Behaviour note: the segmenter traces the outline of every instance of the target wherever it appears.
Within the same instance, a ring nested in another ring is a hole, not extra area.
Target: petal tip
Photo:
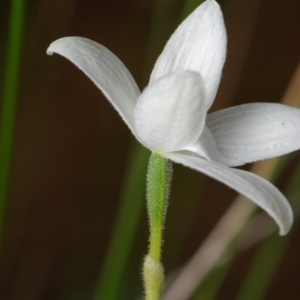
[[[60,49],[66,47],[70,42],[74,42],[74,41],[83,39],[85,38],[73,37],[62,37],[52,42],[47,49],[46,52],[47,55],[52,55],[55,53],[59,53]]]
[[[53,55],[54,52],[49,48],[51,47],[47,48],[46,53],[48,55]]]
[[[47,49],[46,52],[47,55],[53,55],[55,52],[55,48],[54,50],[56,42],[60,40],[55,40],[57,41],[52,42]]]
[[[220,9],[220,6],[218,2],[214,0],[207,0],[201,5],[205,6],[203,5],[209,5],[216,6],[214,7]]]
[[[279,236],[283,236],[282,237],[287,235],[289,233],[290,229],[291,228],[285,229],[281,228],[279,231]]]
[[[293,224],[294,219],[293,212],[291,208],[292,207],[288,207],[290,208],[288,212],[288,216],[286,224],[278,224],[280,229],[279,231],[279,235],[282,236],[284,236],[288,234],[291,229],[291,228]]]

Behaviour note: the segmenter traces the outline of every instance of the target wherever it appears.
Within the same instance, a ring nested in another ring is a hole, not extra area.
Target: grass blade
[[[127,174],[123,197],[117,218],[117,222],[112,237],[113,237],[108,250],[100,280],[95,293],[94,299],[117,299],[118,295],[120,291],[119,288],[121,284],[130,252],[131,248],[142,210],[146,203],[142,201],[145,197],[145,179],[147,166],[149,155],[149,151],[140,146],[134,145],[134,147]]]
[[[275,274],[276,270],[279,265],[287,247],[292,238],[294,230],[292,230],[286,237],[282,238],[275,234],[264,241],[260,247],[256,255],[244,282],[239,291],[236,300],[257,300],[264,299],[270,285]],[[290,200],[291,198],[292,205],[295,211],[298,212],[298,206],[300,205],[293,204],[293,195],[299,193],[300,162],[297,167],[297,168],[293,176],[288,185],[285,193]],[[293,225],[294,229],[296,224]]]
[[[23,30],[23,23],[25,12],[25,0],[11,0],[11,6],[10,21],[9,28],[7,52],[4,80],[3,97],[3,102],[1,115],[0,136],[0,217],[0,244],[2,240],[5,212],[5,204],[8,192],[8,188],[13,145],[17,97],[19,74],[20,65],[21,49]]]

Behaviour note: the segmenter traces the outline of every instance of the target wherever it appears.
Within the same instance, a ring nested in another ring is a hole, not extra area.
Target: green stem
[[[143,273],[144,277],[146,300],[160,300],[164,279],[164,274],[163,267],[160,261],[161,259],[162,238],[165,220],[166,211],[169,194],[172,171],[171,166],[171,162],[156,153],[152,153],[151,158],[150,156],[147,178],[147,205],[150,229],[150,239],[149,252],[145,259]]]
[[[16,112],[16,107],[18,84],[20,63],[21,51],[21,46],[23,31],[23,22],[25,11],[25,0],[11,0],[11,6],[8,43],[4,80],[3,101],[0,128],[0,209],[0,242],[1,244],[4,222],[5,208],[5,204],[7,196],[10,171],[11,159],[13,144],[14,129]]]

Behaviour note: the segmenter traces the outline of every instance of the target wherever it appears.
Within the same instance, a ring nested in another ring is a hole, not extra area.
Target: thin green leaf
[[[5,204],[8,192],[8,188],[13,145],[17,98],[19,74],[20,65],[21,47],[23,35],[23,23],[25,12],[25,0],[12,0],[11,3],[10,22],[9,27],[8,42],[3,91],[3,103],[1,116],[0,133],[0,211],[0,244],[2,240],[5,212]]]
[[[287,237],[281,238],[276,233],[263,242],[253,262],[245,280],[236,298],[238,300],[255,300],[264,299],[274,275],[290,239],[292,235],[291,236],[291,232]]]
[[[146,175],[147,166],[149,155],[149,151],[135,144],[132,153],[127,173],[122,200],[117,217],[117,221],[107,253],[102,271],[102,275],[99,280],[95,294],[94,299],[117,299],[125,272],[130,253],[142,211],[145,205]]]
[[[256,300],[265,299],[265,296],[269,288],[277,269],[293,235],[294,229],[285,237],[280,237],[276,234],[265,240],[260,247],[256,255],[249,271],[237,295],[236,300]],[[300,163],[298,163],[297,167],[286,189],[286,197],[291,200],[292,205],[296,208],[298,207],[293,199],[293,194],[299,194],[300,190],[299,186],[300,170]],[[293,210],[298,211],[298,208]],[[292,227],[295,228],[296,224]]]

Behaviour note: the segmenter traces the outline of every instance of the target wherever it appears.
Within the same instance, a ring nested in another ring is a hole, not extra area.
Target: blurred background
[[[2,194],[0,300],[61,300],[138,299],[142,296],[141,264],[147,249],[148,230],[145,203],[145,181],[148,152],[139,148],[125,124],[92,82],[70,62],[58,55],[46,56],[46,49],[52,41],[64,36],[83,36],[104,45],[119,57],[129,69],[142,89],[146,86],[153,64],[171,34],[189,12],[202,1],[176,0],[63,0],[8,0],[0,2],[0,83],[2,119],[6,98],[17,103],[10,111],[14,127],[7,143],[11,143],[8,156],[2,155],[10,168],[1,168]],[[239,104],[253,102],[281,102],[300,62],[300,0],[275,1],[269,0],[220,0],[228,32],[228,55],[220,88],[212,111]],[[279,237],[271,220],[259,210],[237,226],[244,229],[230,242],[229,250],[222,254],[220,267],[214,268],[188,299],[291,299],[299,299],[300,247],[300,233],[297,219],[288,237]],[[163,259],[167,276],[183,266],[197,250],[237,196],[233,190],[192,170],[175,165],[172,190],[166,224]],[[300,204],[300,176],[297,182],[299,151],[281,159],[273,178],[277,187],[285,193],[295,208],[295,215]],[[300,98],[300,79],[294,87],[294,107]],[[19,54],[9,47],[12,33],[17,31],[15,48],[20,49]],[[12,6],[18,13],[19,19],[13,24],[22,30],[12,29]],[[15,80],[11,96],[7,96],[8,76]],[[21,58],[16,65],[10,63],[9,56]],[[207,291],[206,296],[201,294],[200,290]],[[13,68],[12,74],[8,75],[9,68]],[[252,166],[248,165],[242,168],[247,170]],[[274,231],[267,239],[263,237]]]

